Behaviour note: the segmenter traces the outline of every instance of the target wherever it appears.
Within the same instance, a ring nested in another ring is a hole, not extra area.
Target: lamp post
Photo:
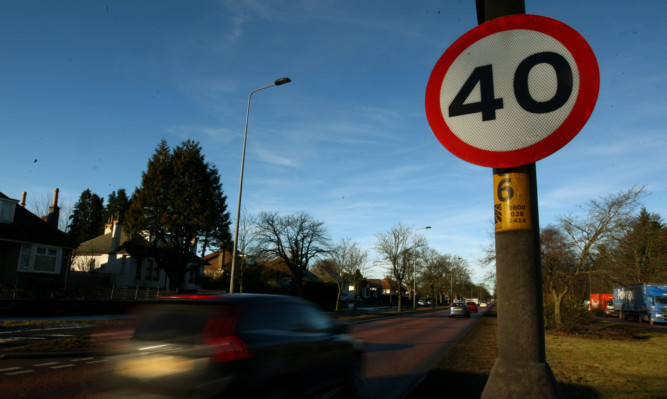
[[[235,225],[234,240],[230,280],[230,287],[229,292],[234,293],[234,281],[236,258],[238,239],[239,221],[240,217],[242,190],[244,171],[245,157],[247,136],[250,105],[250,101],[253,94],[258,91],[274,86],[279,86],[291,82],[291,79],[287,77],[283,77],[274,81],[274,83],[269,85],[258,88],[250,92],[248,99],[243,143],[239,190]]]
[[[413,309],[416,309],[416,262],[414,262],[413,271]],[[427,229],[431,229],[431,226],[426,226],[424,227],[415,229],[414,233],[415,243],[416,244],[417,231],[420,230]]]

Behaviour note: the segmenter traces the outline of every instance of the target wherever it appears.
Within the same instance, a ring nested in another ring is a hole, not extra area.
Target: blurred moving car
[[[464,317],[469,318],[470,316],[470,312],[466,303],[462,302],[454,302],[450,307],[450,312],[449,316],[450,318],[457,317]]]
[[[346,334],[347,325],[335,322],[309,302],[296,297],[253,294],[234,294],[230,295],[181,295],[164,297],[141,312],[139,324],[127,346],[112,357],[112,376],[103,391],[113,397],[149,397],[153,398],[168,397],[204,398],[213,397],[310,398],[321,395],[347,397],[354,396],[362,376],[363,346],[361,342]]]
[[[468,301],[466,304],[470,312],[478,312],[477,304],[476,303],[472,301]]]

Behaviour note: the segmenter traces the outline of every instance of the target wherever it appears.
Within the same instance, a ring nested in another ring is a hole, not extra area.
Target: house
[[[123,232],[122,224],[112,219],[106,224],[104,234],[82,243],[76,249],[72,263],[72,269],[79,272],[109,273],[114,287],[125,288],[133,287],[146,288],[169,288],[169,280],[164,270],[160,269],[154,258],[133,258],[127,250],[121,246],[131,239],[130,235]],[[195,290],[199,288],[196,282],[198,278],[203,272],[203,267],[200,266],[193,271],[187,271],[182,288],[186,290]],[[200,264],[199,259],[193,253],[192,265]]]
[[[24,192],[20,203],[0,192],[0,285],[9,288],[19,288],[29,292],[36,297],[49,291],[58,291],[66,289],[70,260],[73,247],[70,243],[65,233],[58,229],[58,222],[60,210],[58,203],[58,189],[55,189],[55,195],[47,216],[41,218],[27,210],[25,206],[26,193]]]
[[[205,265],[204,268],[204,274],[208,277],[216,279],[221,278],[224,274],[226,270],[230,270],[231,266],[231,252],[227,250],[218,250],[204,256],[203,259]]]
[[[398,288],[398,283],[389,277],[386,277],[380,281],[382,291],[381,294],[384,295],[394,296],[399,293]],[[406,297],[407,290],[404,285],[400,287],[400,294]]]
[[[321,262],[309,270],[309,273],[318,279],[325,282],[340,283],[342,288],[341,295],[341,301],[353,300],[355,289],[354,281],[339,276],[340,272],[333,263]]]

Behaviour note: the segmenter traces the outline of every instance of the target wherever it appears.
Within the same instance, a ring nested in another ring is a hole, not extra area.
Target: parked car
[[[485,302],[481,302],[480,305],[481,308],[485,308],[489,305]]]
[[[424,306],[429,306],[433,303],[431,299],[419,299],[418,302],[419,305]]]
[[[115,397],[129,398],[134,397],[240,397],[303,398],[338,395],[345,397],[354,395],[361,377],[363,361],[362,343],[346,334],[346,325],[332,320],[311,303],[296,297],[253,294],[233,294],[229,295],[180,295],[164,297],[141,312],[140,321],[126,347],[111,357],[113,369],[109,384],[103,390]]]
[[[470,312],[466,303],[462,302],[454,302],[450,307],[450,313],[449,317],[451,318],[456,317],[464,317],[469,318],[470,316]]]
[[[477,304],[475,302],[469,301],[466,304],[470,312],[478,312]]]

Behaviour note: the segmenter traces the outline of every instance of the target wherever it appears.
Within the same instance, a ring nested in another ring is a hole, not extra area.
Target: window
[[[0,223],[12,223],[13,221],[16,203],[12,201],[8,201],[0,198]]]
[[[327,316],[312,307],[308,305],[292,303],[269,303],[265,304],[257,305],[246,308],[243,318],[238,327],[240,331],[250,331],[260,329],[277,330],[281,331],[316,332],[328,331],[331,327],[331,323]]]
[[[60,273],[61,255],[61,248],[32,245],[23,245],[21,248],[21,253],[19,259],[18,271],[23,272],[30,272],[56,274]]]
[[[153,259],[147,259],[145,262],[145,280],[148,281],[158,281],[159,279],[159,270]]]

